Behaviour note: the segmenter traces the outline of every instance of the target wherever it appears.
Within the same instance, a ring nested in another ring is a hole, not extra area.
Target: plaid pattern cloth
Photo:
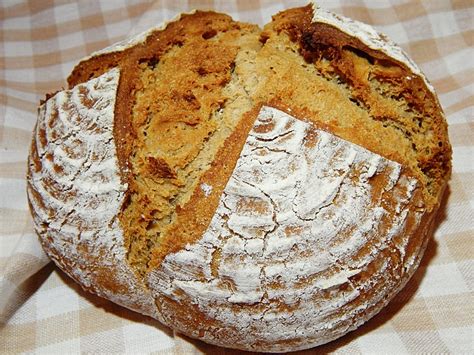
[[[39,100],[48,92],[53,92],[65,86],[65,79],[75,64],[81,57],[173,17],[177,13],[194,8],[212,9],[229,13],[237,20],[265,24],[276,11],[306,3],[302,1],[212,1],[186,0],[174,1],[112,0],[75,2],[63,0],[17,1],[3,0],[0,5],[0,352],[75,353],[79,352],[190,353],[236,353],[182,337],[161,326],[157,321],[126,310],[107,301],[86,293],[47,260],[41,249],[33,230],[28,208],[25,189],[26,158]],[[323,7],[373,25],[399,43],[420,66],[436,88],[450,125],[449,132],[454,151],[453,159],[454,171],[433,238],[430,242],[421,266],[407,286],[381,313],[356,331],[317,350],[323,352],[350,353],[473,353],[473,310],[474,164],[474,50],[474,2],[470,0],[392,1],[318,1]]]

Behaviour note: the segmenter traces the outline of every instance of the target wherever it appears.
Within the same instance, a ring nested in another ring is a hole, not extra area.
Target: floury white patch
[[[121,180],[113,131],[114,119],[114,110],[120,74],[119,69],[112,69],[104,74],[70,90],[59,92],[40,107],[36,132],[35,146],[41,169],[37,170],[36,163],[30,160],[29,165],[30,182],[28,189],[29,199],[34,211],[35,230],[42,238],[50,240],[48,247],[50,257],[84,286],[93,289],[98,294],[111,300],[116,303],[152,316],[157,316],[154,303],[149,293],[127,264],[123,233],[118,218],[127,187]],[[121,292],[115,292],[111,290],[94,286],[92,281],[97,277],[101,277],[98,272],[102,268],[106,270],[113,268],[115,282],[121,285]],[[60,255],[66,255],[74,267],[64,266],[64,258]],[[102,265],[88,264],[83,263],[87,260],[101,260]],[[87,249],[87,256],[83,254]]]
[[[331,340],[342,318],[338,310],[345,307],[344,320],[354,318],[354,324],[360,324],[382,308],[385,303],[380,300],[389,298],[399,289],[397,277],[388,273],[389,262],[385,261],[360,283],[351,281],[354,276],[368,274],[368,268],[381,257],[383,250],[390,249],[394,252],[410,238],[410,231],[403,226],[408,216],[418,221],[424,211],[412,212],[409,206],[417,181],[404,175],[401,165],[324,131],[316,129],[311,123],[300,120],[271,107],[263,107],[247,139],[235,168],[223,192],[216,212],[207,230],[199,241],[174,254],[168,255],[160,267],[149,275],[148,282],[155,296],[165,295],[180,303],[190,298],[203,314],[220,322],[223,327],[235,328],[246,335],[250,344],[263,338],[276,344],[295,335],[307,339],[299,348],[307,348]],[[382,289],[381,296],[367,302],[356,303],[360,294],[379,282],[395,286]],[[414,259],[400,261],[407,270],[413,270]],[[356,321],[357,314],[366,309],[371,310]],[[371,253],[362,252],[367,245],[371,245]],[[388,200],[384,197],[387,192],[396,197]],[[378,232],[388,224],[387,234]],[[323,298],[326,291],[331,293],[331,299]],[[275,345],[274,352],[286,349]],[[244,331],[249,327],[255,330],[250,333]],[[384,188],[376,187],[382,180]],[[264,306],[264,312],[254,305]],[[239,312],[233,310],[238,304]],[[211,337],[204,339],[212,342]]]
[[[206,197],[208,197],[211,193],[213,188],[212,186],[205,183],[202,183],[200,186],[201,189]]]

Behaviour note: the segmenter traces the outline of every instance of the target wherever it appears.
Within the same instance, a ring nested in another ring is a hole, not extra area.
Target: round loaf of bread
[[[451,172],[451,153],[445,118],[433,88],[414,63],[395,44],[369,26],[312,6],[281,11],[263,28],[234,21],[228,15],[198,11],[182,15],[170,23],[96,53],[80,62],[69,77],[69,89],[48,96],[40,106],[29,158],[28,196],[36,230],[46,253],[65,272],[87,290],[130,309],[155,318],[175,330],[212,344],[246,350],[280,352],[309,348],[331,341],[358,327],[381,310],[405,284],[417,268],[430,235],[430,228]]]

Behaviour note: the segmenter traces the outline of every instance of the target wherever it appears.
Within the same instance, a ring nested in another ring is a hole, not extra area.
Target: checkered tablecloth
[[[48,261],[37,242],[28,210],[25,188],[26,159],[38,102],[45,94],[66,86],[65,79],[77,61],[91,52],[171,18],[178,13],[192,8],[211,9],[228,13],[238,20],[264,24],[270,20],[271,15],[282,9],[305,4],[305,1],[192,1],[93,0],[76,2],[56,0],[4,1],[0,1],[0,353],[34,352],[43,353],[112,352],[155,353],[236,353],[182,337],[163,327],[156,321],[129,311],[85,292]],[[473,334],[474,156],[474,23],[474,4],[473,0],[389,1],[358,0],[348,1],[319,1],[323,7],[371,24],[400,44],[416,61],[436,88],[449,123],[449,132],[453,150],[453,175],[438,219],[436,231],[420,267],[405,289],[378,315],[358,330],[328,345],[318,348],[319,352],[354,353],[474,353]]]

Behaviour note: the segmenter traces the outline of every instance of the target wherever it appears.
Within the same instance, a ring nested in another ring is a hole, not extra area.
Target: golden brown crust
[[[257,106],[244,115],[235,129],[220,148],[215,157],[210,167],[201,177],[199,183],[188,202],[183,206],[177,208],[177,215],[176,220],[165,233],[165,237],[161,239],[158,247],[153,252],[153,256],[149,268],[152,270],[159,266],[166,255],[177,252],[187,245],[199,239],[208,227],[211,219],[215,213],[222,193],[233,170],[241,151],[243,145],[261,106]],[[202,184],[207,184],[212,187],[212,190],[207,196],[200,186]]]
[[[147,268],[152,254],[148,251],[156,245],[165,253],[168,244],[167,229],[173,229],[182,206],[188,199],[199,179],[200,170],[205,171],[212,160],[214,154],[240,120],[226,111],[237,109],[245,111],[249,101],[246,94],[226,92],[226,87],[241,85],[239,76],[240,62],[245,63],[245,58],[235,59],[242,46],[251,49],[259,46],[257,26],[235,23],[227,16],[211,13],[198,12],[193,15],[182,17],[178,23],[171,23],[165,30],[152,33],[145,42],[151,44],[132,47],[118,65],[123,68],[118,95],[124,99],[119,100],[116,109],[115,136],[120,143],[117,148],[120,163],[128,184],[128,195],[121,218],[125,233],[129,261],[142,274]],[[205,210],[199,212],[194,217],[200,221]],[[108,57],[117,58],[114,54],[100,56],[106,61]],[[183,240],[190,240],[183,235]]]
[[[190,35],[206,37],[209,39],[209,33],[225,29],[227,30],[229,25],[236,24],[230,16],[209,11],[197,11],[192,14],[183,14],[178,21],[169,23],[166,27],[166,31],[156,31],[151,33],[144,42],[130,47],[120,51],[115,51],[99,55],[82,62],[74,68],[68,79],[68,83],[70,88],[100,75],[109,69],[117,66],[126,69],[127,66],[136,67],[139,63],[157,58],[165,52],[170,46],[178,45],[184,41],[185,37]]]
[[[372,49],[357,38],[349,35],[328,24],[312,22],[313,11],[310,5],[300,8],[290,9],[273,16],[273,21],[265,27],[262,38],[265,43],[271,38],[277,37],[279,42],[285,37],[280,34],[286,34],[308,64],[314,64],[316,70],[315,74],[323,75],[327,80],[336,80],[340,85],[349,87],[345,93],[346,97],[359,107],[368,113],[368,120],[361,117],[353,121],[358,122],[359,128],[346,123],[352,120],[345,117],[336,117],[328,123],[331,132],[402,164],[409,166],[426,187],[425,197],[430,206],[438,205],[445,182],[451,172],[451,156],[452,152],[447,133],[447,124],[440,106],[434,92],[428,90],[423,79],[413,74],[406,64],[398,61],[382,52]],[[307,95],[316,101],[314,90],[319,90],[320,86],[311,89],[314,81],[301,86],[301,78],[296,78],[298,72],[292,71],[293,81],[286,77],[282,80],[277,74],[275,79],[277,95],[287,100],[296,97],[298,102]],[[295,109],[311,111],[307,116],[313,118],[320,115],[321,110],[311,110],[311,104],[294,102]],[[334,104],[335,110],[327,110],[326,115],[348,115]],[[387,129],[400,131],[398,137],[390,133],[393,138],[386,136]],[[313,92],[306,95],[300,90],[297,94],[298,86]],[[296,85],[286,85],[294,81]],[[308,75],[302,71],[300,75]],[[385,137],[382,142],[379,137]],[[341,121],[347,122],[341,125]]]
[[[178,22],[172,22],[166,27],[166,31],[157,31],[150,34],[144,42],[121,51],[102,54],[83,62],[76,66],[68,78],[69,89],[78,84],[99,76],[111,68],[119,67],[121,71],[121,78],[117,95],[122,99],[117,101],[115,112],[115,136],[125,143],[117,145],[117,152],[122,171],[130,171],[128,163],[132,148],[130,143],[136,138],[130,117],[130,109],[133,104],[138,82],[138,68],[141,63],[149,63],[154,61],[173,46],[178,46],[184,42],[187,36],[200,37],[210,39],[209,35],[217,31],[227,30],[234,25],[238,30],[240,25],[233,21],[228,15],[211,12],[196,11],[193,15],[183,15]]]

